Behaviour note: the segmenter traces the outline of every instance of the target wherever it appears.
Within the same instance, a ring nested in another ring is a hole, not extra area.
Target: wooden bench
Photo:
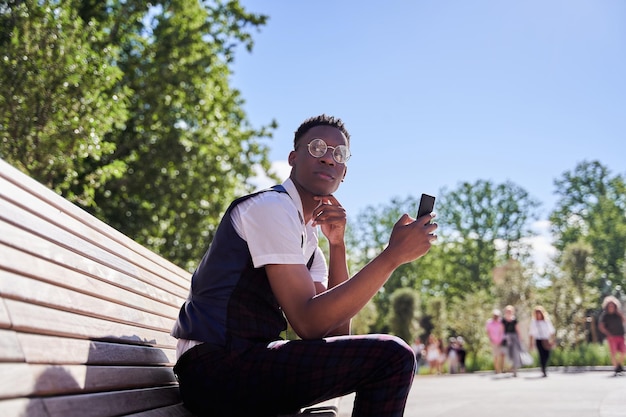
[[[4,162],[0,159],[0,376],[0,417],[31,416],[35,417],[78,416],[188,417],[193,415],[181,405],[176,379],[173,374],[176,341],[169,333],[189,287],[190,274],[143,247]],[[306,411],[317,416],[336,416],[338,403],[337,399]]]

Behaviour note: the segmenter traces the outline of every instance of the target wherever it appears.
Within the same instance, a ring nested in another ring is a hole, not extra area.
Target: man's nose
[[[332,150],[331,149],[327,149],[326,153],[321,157],[319,158],[321,163],[323,163],[329,165],[334,166],[336,162],[335,161],[332,154]]]

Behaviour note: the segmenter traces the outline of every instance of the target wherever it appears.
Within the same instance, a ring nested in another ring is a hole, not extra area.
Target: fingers
[[[417,222],[420,224],[424,225],[424,224],[432,222],[432,221],[436,216],[436,214],[434,213],[429,213],[415,220]]]
[[[420,217],[423,220],[415,220],[407,214],[404,214],[396,223],[390,239],[388,247],[402,263],[409,262],[422,256],[429,251],[431,246],[437,239],[435,232],[438,228],[437,224],[430,221],[434,216],[428,215]]]
[[[313,196],[314,200],[319,201],[321,205],[330,205],[341,206],[341,205],[337,199],[332,195],[328,195],[324,196]]]
[[[345,209],[340,204],[338,200],[332,196],[325,196],[313,197],[321,203],[313,212],[313,225],[326,224],[345,224],[347,220],[347,215]]]

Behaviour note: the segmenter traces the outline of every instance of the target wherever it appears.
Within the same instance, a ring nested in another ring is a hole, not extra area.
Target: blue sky
[[[545,219],[555,203],[553,180],[585,160],[598,160],[614,172],[626,175],[626,0],[423,1],[332,1],[240,0],[246,10],[271,16],[267,25],[253,35],[256,44],[252,53],[241,50],[233,67],[232,85],[241,91],[250,120],[256,128],[276,119],[280,126],[270,142],[271,157],[282,177],[287,175],[286,161],[296,127],[307,117],[323,113],[341,116],[352,135],[352,158],[348,164],[348,175],[336,195],[351,217],[370,205],[388,204],[392,198],[429,193],[437,195],[443,186],[453,190],[463,181],[489,180],[500,183],[511,180],[543,203],[542,215]]]

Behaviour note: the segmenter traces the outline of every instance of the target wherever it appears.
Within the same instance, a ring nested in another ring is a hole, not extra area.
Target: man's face
[[[301,192],[303,191],[315,196],[320,196],[332,194],[337,190],[346,173],[347,168],[345,164],[336,162],[333,156],[333,148],[340,145],[348,146],[347,140],[341,131],[331,126],[315,126],[307,131],[296,144],[296,150],[292,151],[289,156],[289,162],[292,167],[291,178]],[[308,149],[308,145],[312,140],[317,138],[322,139],[329,147],[324,155],[318,158],[311,155]]]

